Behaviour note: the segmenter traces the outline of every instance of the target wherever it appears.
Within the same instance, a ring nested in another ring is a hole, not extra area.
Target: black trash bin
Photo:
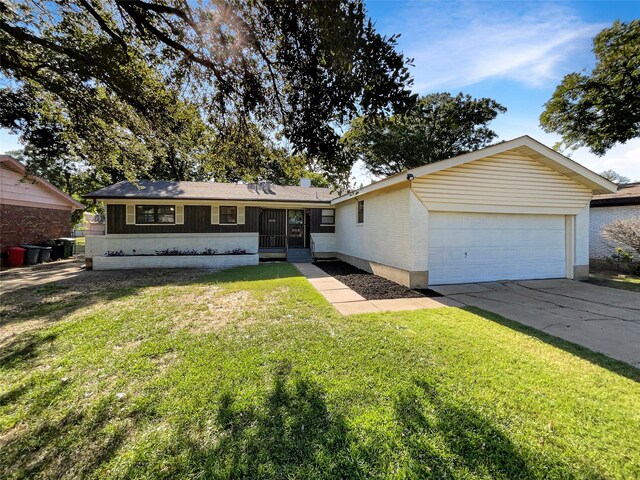
[[[75,254],[75,238],[59,238],[55,240],[56,244],[60,244],[64,247],[64,252],[62,258],[66,259],[70,257]]]
[[[26,250],[24,256],[24,265],[33,265],[37,264],[39,256],[40,251],[40,247],[33,245],[21,245]]]
[[[58,260],[63,258],[64,252],[64,245],[61,243],[57,243],[54,241],[51,246],[51,260]]]

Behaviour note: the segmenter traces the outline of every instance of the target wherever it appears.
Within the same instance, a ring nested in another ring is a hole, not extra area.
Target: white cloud
[[[628,177],[632,181],[640,181],[640,139],[635,139],[623,145],[619,145],[613,148],[603,157],[599,157],[590,153],[585,149],[576,151],[571,157],[588,168],[599,173],[603,171],[611,169],[624,176]]]
[[[451,4],[437,3],[411,4],[410,8],[402,13],[402,17],[414,19],[403,25],[390,23],[387,28],[398,28],[403,34],[402,46],[406,55],[415,59],[414,73],[416,90],[424,93],[432,90],[460,88],[490,79],[511,79],[533,87],[542,86],[561,77],[564,70],[564,63],[572,60],[576,53],[590,52],[591,38],[606,25],[586,23],[564,8],[551,4],[537,3],[529,6],[509,4],[481,2],[477,4]]]

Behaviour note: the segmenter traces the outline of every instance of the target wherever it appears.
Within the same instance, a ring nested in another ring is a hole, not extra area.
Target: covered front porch
[[[311,230],[311,220],[310,209],[300,208],[293,209],[283,208],[261,208],[259,214],[259,254],[261,259],[285,259],[303,262],[312,260],[311,252],[312,242],[310,234]]]

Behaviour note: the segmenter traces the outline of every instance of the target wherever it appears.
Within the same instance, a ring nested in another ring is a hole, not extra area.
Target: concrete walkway
[[[386,311],[394,311],[428,309],[447,307],[455,307],[464,306],[459,302],[445,297],[431,298],[427,297],[375,300],[367,300],[333,277],[314,265],[306,263],[295,263],[294,265],[309,281],[341,314],[346,315],[365,313],[378,313]]]
[[[468,306],[475,306],[588,348],[640,368],[640,293],[606,287],[565,279],[481,283],[430,287],[436,291]]]

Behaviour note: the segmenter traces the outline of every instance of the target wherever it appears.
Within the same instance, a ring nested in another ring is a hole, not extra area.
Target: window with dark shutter
[[[357,208],[357,223],[364,223],[364,201],[358,201]]]

